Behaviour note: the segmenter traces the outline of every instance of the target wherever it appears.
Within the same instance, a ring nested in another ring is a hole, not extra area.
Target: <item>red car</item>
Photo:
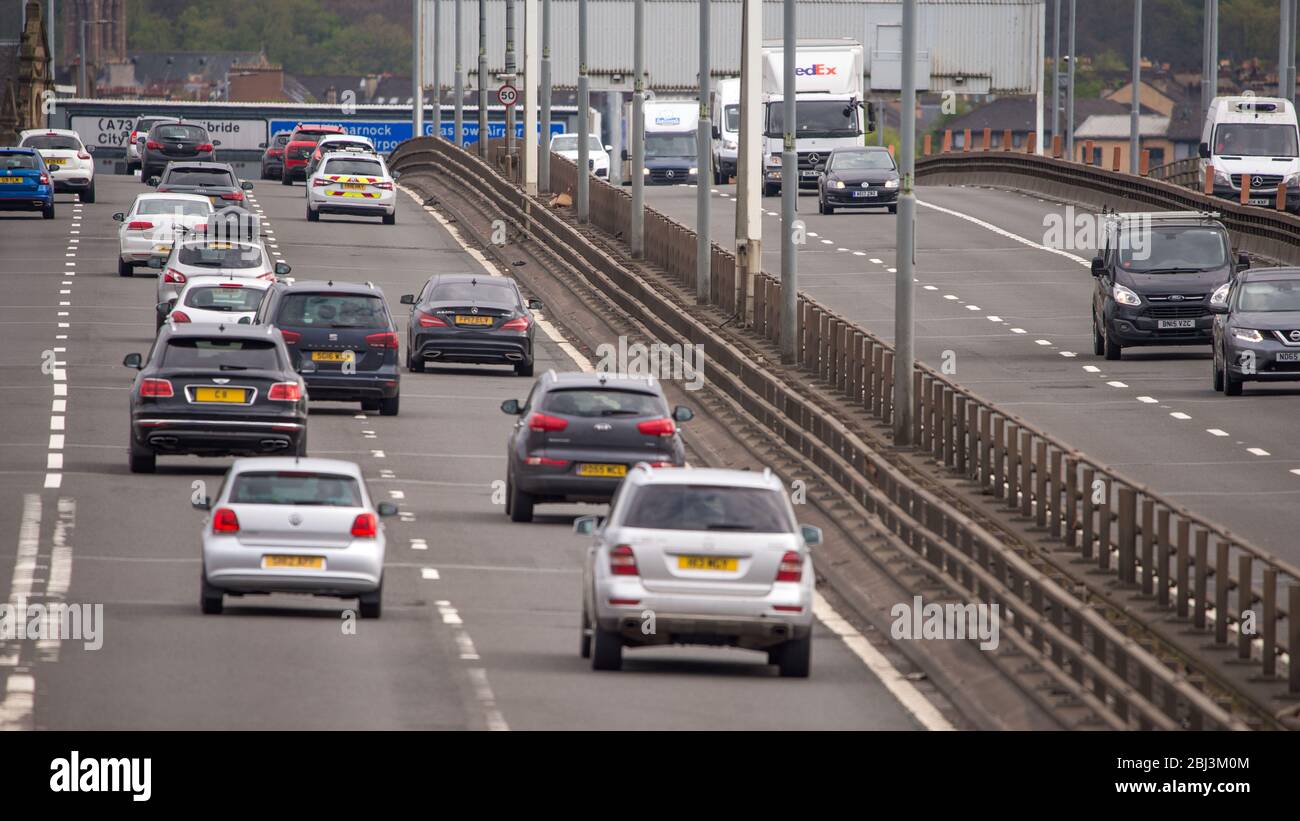
[[[282,184],[289,185],[295,180],[306,180],[306,169],[317,142],[325,135],[345,133],[342,127],[333,125],[313,124],[300,124],[294,129],[285,148],[283,171],[281,178]]]

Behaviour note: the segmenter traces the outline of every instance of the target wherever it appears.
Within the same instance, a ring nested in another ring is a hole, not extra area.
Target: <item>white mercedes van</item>
[[[1205,122],[1199,147],[1200,165],[1199,179],[1203,189],[1207,167],[1213,167],[1213,188],[1215,195],[1239,201],[1243,175],[1250,181],[1249,204],[1270,207],[1275,205],[1278,184],[1285,182],[1287,190],[1287,209],[1293,212],[1300,211],[1300,132],[1294,107],[1289,100],[1246,95],[1217,97],[1212,101]]]

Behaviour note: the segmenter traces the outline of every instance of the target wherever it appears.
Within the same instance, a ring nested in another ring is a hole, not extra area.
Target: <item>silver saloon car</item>
[[[335,459],[277,458],[238,458],[230,468],[216,499],[200,498],[193,505],[210,513],[203,525],[201,608],[205,614],[221,614],[225,595],[292,593],[358,598],[362,618],[380,617],[386,536],[379,519],[397,513],[396,506],[388,502],[375,504],[357,464]]]
[[[797,524],[791,503],[779,479],[766,471],[654,467],[642,462],[630,470],[612,501],[608,518],[583,517],[574,522],[575,532],[592,536],[584,567],[581,654],[598,670],[621,669],[623,647],[681,644],[731,646],[767,652],[768,663],[777,665],[783,677],[808,677],[810,668],[814,574],[809,547],[822,541],[819,528]]]

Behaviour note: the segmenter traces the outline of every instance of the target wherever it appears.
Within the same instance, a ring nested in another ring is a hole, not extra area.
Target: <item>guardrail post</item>
[[[1149,174],[1150,166],[1150,149],[1143,149],[1140,154],[1139,163],[1139,175],[1146,178]]]
[[[1035,473],[1035,524],[1039,527],[1046,527],[1050,509],[1048,473],[1047,472],[1049,447],[1047,442],[1038,440],[1036,448]]]
[[[1177,599],[1176,613],[1179,618],[1186,619],[1189,615],[1191,533],[1190,528],[1190,522],[1185,519],[1180,519],[1177,526],[1176,549],[1176,577]]]
[[[1287,193],[1285,181],[1279,183],[1276,196],[1275,205],[1276,210],[1286,212],[1287,204]]]
[[[1028,133],[1026,143],[1026,154],[1033,155],[1037,153],[1037,136],[1036,132],[1032,131]]]
[[[1009,151],[1013,150],[1013,139],[1012,130],[1008,128],[1003,130],[1002,137],[1002,147],[1003,151]]]
[[[1016,510],[1019,506],[1019,445],[1018,426],[1010,422],[1006,424],[1007,434],[1006,442],[1007,450],[1007,501],[1009,509]]]
[[[826,377],[832,388],[837,387],[839,383],[839,377],[841,370],[841,336],[844,323],[836,318],[832,318],[828,326],[828,341],[829,345],[828,356],[828,368]]]
[[[1121,150],[1119,146],[1114,146],[1113,150],[1112,171],[1119,172],[1121,168]]]
[[[846,322],[841,324],[841,336],[840,357],[841,365],[838,380],[839,389],[843,392],[849,392],[850,379],[849,374],[853,360],[853,349],[854,332],[851,325]]]
[[[969,152],[974,150],[972,142],[972,131],[969,127],[963,130],[963,143],[962,150],[965,152]]]
[[[992,414],[990,409],[984,408],[980,418],[979,465],[979,485],[984,492],[988,492],[992,484],[992,456],[994,449]]]
[[[968,408],[967,399],[964,395],[954,396],[954,407],[953,414],[956,425],[956,430],[953,438],[954,442],[953,453],[955,460],[954,468],[959,475],[965,476],[968,472],[968,454],[972,448],[968,444]],[[973,442],[973,427],[970,437]]]
[[[912,376],[913,381],[912,418],[913,428],[911,440],[915,445],[921,443],[921,436],[923,412],[922,404],[924,400],[922,372],[914,369]]]
[[[1215,584],[1215,623],[1214,628],[1215,636],[1214,640],[1216,645],[1226,645],[1228,641],[1229,601],[1231,584],[1230,573],[1230,544],[1219,538],[1216,542]]]
[[[947,468],[952,468],[955,464],[955,450],[954,433],[958,420],[955,415],[955,398],[953,390],[945,385],[942,389],[942,418],[940,428],[942,440],[942,457],[943,465]]]
[[[1238,594],[1237,601],[1238,623],[1238,659],[1249,661],[1251,657],[1251,648],[1253,641],[1253,634],[1242,629],[1246,614],[1253,611],[1254,603],[1252,576],[1252,557],[1248,554],[1243,552],[1238,558]]]
[[[1141,554],[1142,576],[1141,588],[1143,595],[1151,596],[1154,591],[1154,563],[1155,529],[1154,523],[1155,509],[1154,503],[1151,499],[1143,497],[1141,504],[1141,520],[1140,529],[1142,550]]]
[[[989,127],[983,128],[983,144],[982,148],[985,152],[991,150],[992,129]]]
[[[1077,459],[1072,456],[1066,459],[1065,516],[1065,537],[1066,545],[1072,548],[1078,546],[1078,537],[1076,527],[1076,517],[1078,513],[1079,473],[1079,464]]]
[[[1300,656],[1300,585],[1293,583],[1288,586],[1288,642],[1287,651],[1291,660],[1289,667],[1289,681],[1288,692],[1293,695],[1300,694],[1300,663],[1295,662]]]
[[[1049,492],[1048,496],[1049,536],[1054,540],[1061,540],[1062,530],[1061,502],[1062,498],[1062,475],[1063,453],[1057,449],[1052,449],[1050,457]]]
[[[1204,629],[1206,625],[1206,613],[1208,578],[1208,531],[1198,529],[1196,533],[1195,558],[1195,575],[1193,595],[1195,604],[1195,609],[1193,615],[1193,624],[1198,629]]]
[[[1207,164],[1204,172],[1203,189],[1203,193],[1208,196],[1213,196],[1214,192],[1214,165]]]
[[[929,423],[928,414],[930,407],[929,377],[919,370],[914,373],[915,412],[914,417],[915,421],[913,443],[922,451],[930,451],[930,440],[933,429]]]
[[[1058,134],[1053,136],[1052,141],[1052,157],[1055,159],[1061,159],[1063,148],[1061,135]]]
[[[894,378],[893,362],[894,358],[892,350],[884,349],[881,355],[881,366],[879,370],[881,383],[880,398],[880,411],[879,415],[883,423],[887,425],[892,425],[894,394],[893,396]]]
[[[993,455],[993,470],[992,493],[995,499],[1003,499],[1006,491],[1005,486],[1005,468],[1006,448],[1005,444],[1006,420],[1000,415],[994,419],[994,436],[992,441]]]
[[[865,334],[854,329],[851,333],[851,356],[849,370],[848,390],[854,405],[861,405],[864,401],[863,378],[866,356],[865,348],[866,342]]]
[[[1110,555],[1112,522],[1111,513],[1111,502],[1112,494],[1110,482],[1106,479],[1102,479],[1104,496],[1102,501],[1098,506],[1098,520],[1097,524],[1098,546],[1098,567],[1103,570],[1109,570],[1111,559]]]
[[[945,129],[942,145],[942,152],[947,153],[952,151],[952,129]]]
[[[1032,516],[1034,500],[1033,495],[1034,488],[1033,481],[1034,457],[1033,449],[1034,445],[1034,437],[1030,431],[1022,429],[1020,433],[1021,491],[1020,512],[1023,517],[1028,518]]]
[[[1168,609],[1170,602],[1170,550],[1171,546],[1169,537],[1170,513],[1169,509],[1161,508],[1157,513],[1157,551],[1156,574],[1159,580],[1157,590],[1157,602],[1162,609]]]
[[[878,418],[884,418],[886,401],[884,386],[885,382],[885,360],[886,350],[883,345],[873,341],[871,345],[871,363],[872,370],[870,386],[871,394],[871,413]]]
[[[923,156],[930,156],[932,152],[932,135],[928,133],[924,135],[923,148]]]
[[[937,379],[931,378],[929,386],[929,400],[928,417],[925,423],[929,426],[928,439],[932,456],[936,461],[940,461],[942,457],[943,439],[945,432],[943,428],[942,411],[943,384]]]
[[[1261,625],[1262,639],[1261,655],[1262,659],[1262,675],[1268,678],[1276,676],[1276,650],[1277,628],[1276,596],[1277,592],[1277,569],[1267,568],[1263,571],[1262,606]],[[1293,662],[1292,667],[1298,666]]]
[[[1130,584],[1134,581],[1135,571],[1136,515],[1136,490],[1122,485],[1118,491],[1118,575],[1121,583]]]

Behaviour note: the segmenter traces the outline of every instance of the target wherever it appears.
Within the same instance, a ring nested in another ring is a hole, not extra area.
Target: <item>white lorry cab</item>
[[[763,93],[764,111],[763,194],[769,197],[779,192],[783,181],[793,179],[802,187],[817,187],[818,167],[835,147],[863,146],[863,95],[864,89],[862,44],[849,38],[799,40],[796,45],[796,126],[794,130],[799,167],[784,170],[781,165],[784,129],[783,104],[785,95],[783,45],[781,40],[765,41],[763,47]]]
[[[714,184],[725,184],[736,174],[739,137],[740,78],[727,78],[718,81],[710,96],[710,117],[712,125],[712,149]]]
[[[1300,132],[1294,107],[1289,100],[1246,95],[1216,97],[1209,107],[1199,147],[1200,165],[1199,180],[1203,191],[1208,167],[1213,169],[1213,192],[1218,196],[1239,200],[1243,178],[1250,183],[1249,204],[1273,207],[1278,185],[1284,183],[1287,189],[1287,209],[1293,212],[1300,211]]]
[[[645,136],[645,164],[642,173],[647,183],[662,184],[694,183],[697,179],[698,154],[696,141],[699,118],[699,103],[695,101],[651,100],[644,103]]]

